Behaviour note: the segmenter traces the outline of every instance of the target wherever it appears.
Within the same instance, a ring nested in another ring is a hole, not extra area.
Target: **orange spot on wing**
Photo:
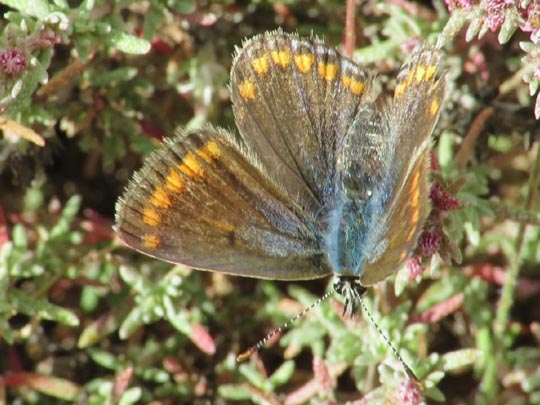
[[[415,77],[417,83],[418,83],[422,82],[425,76],[426,70],[425,66],[418,66],[416,70]]]
[[[420,190],[419,186],[420,174],[420,170],[418,169],[413,173],[413,177],[412,179],[410,188],[411,192],[411,206],[414,210],[411,218],[411,222],[416,223],[418,219],[419,211],[419,206]]]
[[[318,71],[322,78],[327,81],[331,81],[335,78],[338,71],[338,67],[336,64],[332,63],[327,64],[323,62],[319,62],[318,67]]]
[[[185,182],[184,180],[178,173],[175,169],[171,168],[167,177],[166,178],[165,185],[167,189],[174,192],[178,192],[182,191],[185,187]]]
[[[262,56],[253,60],[252,62],[252,66],[255,73],[260,76],[264,75],[268,72],[269,68],[269,62],[268,55],[266,54]]]
[[[413,71],[410,71],[405,82],[406,83],[405,88],[408,88],[412,83],[413,79],[415,75],[414,69]]]
[[[411,212],[409,220],[409,225],[411,228],[408,233],[406,237],[406,242],[410,241],[418,230],[418,224],[420,212],[420,178],[422,163],[423,159],[421,158],[419,163],[417,164],[413,173],[409,188],[411,194],[410,203]]]
[[[411,186],[412,191],[413,189],[413,205],[416,206],[418,205],[419,193],[419,189],[420,169],[419,171],[418,169],[414,171]]]
[[[152,233],[150,234],[145,234],[143,237],[143,243],[146,248],[153,249],[159,246],[160,244],[160,239],[158,235]]]
[[[170,198],[166,191],[161,187],[156,187],[150,199],[150,203],[155,206],[159,208],[163,208],[166,209],[170,207],[172,203]]]
[[[419,214],[419,210],[417,205],[416,207],[415,205],[414,210],[411,216],[411,223],[416,224],[418,220]]]
[[[185,156],[182,162],[179,167],[179,169],[182,173],[191,178],[196,177],[204,177],[204,171],[197,157],[194,153],[190,152],[185,155]]]
[[[161,217],[157,211],[150,207],[145,207],[143,210],[143,222],[150,226],[156,226],[160,224],[161,222]]]
[[[297,67],[299,71],[303,73],[307,73],[311,68],[314,62],[314,55],[312,54],[306,53],[308,54],[301,54],[295,55],[294,60]]]
[[[437,71],[437,66],[435,65],[429,65],[426,70],[425,80],[427,81],[431,80],[436,73]]]
[[[202,178],[205,176],[205,172],[202,161],[210,164],[221,155],[222,152],[217,141],[209,141],[194,152],[188,152],[184,157],[181,163],[177,165],[177,170],[186,176],[191,179]],[[171,169],[165,183],[168,188],[173,191],[182,191],[185,187],[186,183],[182,177],[173,169]]]
[[[394,90],[394,97],[397,98],[403,95],[407,86],[405,82],[402,82],[397,84]]]
[[[417,230],[417,227],[415,226],[413,226],[409,231],[406,237],[406,242],[409,242],[413,237]]]
[[[439,110],[440,106],[439,100],[435,98],[434,98],[431,103],[430,105],[429,112],[430,116],[435,116]]]
[[[254,81],[251,79],[249,79],[244,81],[238,85],[238,90],[240,95],[244,100],[249,101],[255,99],[256,95],[256,87]]]
[[[355,95],[361,95],[363,92],[365,88],[365,82],[357,80],[351,77],[347,76],[342,76],[341,79],[342,83],[345,88],[349,88],[351,92]]]
[[[221,155],[221,151],[219,146],[217,142],[213,141],[208,141],[202,148],[197,151],[197,153],[206,163],[210,164],[210,163]]]
[[[206,149],[210,154],[213,158],[218,158],[221,154],[222,153],[220,148],[217,142],[213,141],[209,141],[206,145],[205,147]]]
[[[290,63],[291,59],[291,55],[289,51],[287,50],[283,50],[285,51],[272,51],[271,53],[271,57],[274,63],[278,66],[282,68],[283,68],[287,67]]]
[[[355,95],[361,95],[363,92],[365,88],[365,82],[353,79],[351,82],[350,87],[351,92]]]

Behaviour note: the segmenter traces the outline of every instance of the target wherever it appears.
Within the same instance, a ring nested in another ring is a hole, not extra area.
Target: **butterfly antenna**
[[[273,330],[255,344],[245,351],[241,353],[237,356],[237,362],[241,362],[247,359],[256,352],[257,352],[273,337],[277,334],[287,330],[297,321],[306,315],[310,311],[317,306],[334,294],[334,290],[330,290],[288,321],[279,327]]]
[[[375,328],[378,333],[383,339],[400,362],[410,380],[421,389],[423,386],[421,382],[404,360],[398,352],[395,347],[388,338],[383,332],[378,325],[374,319],[371,313],[366,306],[364,301],[361,297],[359,300],[364,312],[367,316],[372,324]]]

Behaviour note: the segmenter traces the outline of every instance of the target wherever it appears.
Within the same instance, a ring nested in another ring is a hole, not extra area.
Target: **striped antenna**
[[[365,304],[364,300],[360,296],[359,300],[364,312],[367,316],[372,324],[375,328],[378,333],[386,343],[391,350],[395,356],[399,361],[404,369],[405,372],[410,380],[421,389],[423,388],[423,384],[421,382],[412,370],[407,364],[399,353],[395,347],[388,338],[383,332],[378,325],[374,319],[372,315]]]
[[[330,290],[302,311],[281,326],[273,330],[255,344],[245,351],[241,353],[237,356],[237,362],[241,362],[247,359],[256,352],[257,352],[273,337],[277,334],[287,330],[297,321],[306,315],[307,313],[327,299],[331,296],[335,294],[335,290]]]
[[[339,294],[334,287],[309,306],[281,326],[273,330],[255,344],[237,356],[237,362],[242,362],[246,360],[256,352],[263,348],[268,341],[277,334],[287,330],[297,321],[306,315],[310,311],[334,294]],[[420,388],[424,388],[421,382],[399,353],[395,347],[377,324],[362,298],[362,294],[359,295],[355,296],[355,300],[359,301],[362,307],[364,312],[376,330],[399,361],[408,377],[412,382]]]

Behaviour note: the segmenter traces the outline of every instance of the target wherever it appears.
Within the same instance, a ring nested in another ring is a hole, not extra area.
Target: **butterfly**
[[[304,38],[278,30],[257,36],[247,41],[237,52],[231,69],[230,88],[235,121],[239,135],[211,126],[189,131],[179,130],[151,155],[132,179],[116,206],[116,231],[119,238],[128,246],[151,257],[203,270],[274,280],[304,280],[335,276],[334,290],[343,296],[346,313],[353,314],[367,287],[387,278],[401,266],[413,250],[430,210],[429,197],[430,154],[433,130],[439,115],[445,91],[440,52],[423,43],[417,47],[399,73],[393,97],[380,96],[377,75],[340,54],[315,37]]]

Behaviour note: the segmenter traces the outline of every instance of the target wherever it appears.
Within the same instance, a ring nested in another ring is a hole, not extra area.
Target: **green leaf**
[[[106,351],[98,349],[89,349],[87,352],[92,360],[101,366],[107,369],[115,371],[118,369],[119,365],[118,359],[110,353]]]
[[[247,389],[244,385],[232,384],[224,384],[218,387],[218,391],[219,395],[226,399],[237,401],[241,401],[250,399],[252,394],[250,390]]]
[[[70,198],[66,203],[62,211],[60,218],[57,223],[50,231],[50,239],[56,239],[63,236],[68,232],[73,221],[79,210],[81,202],[80,196],[75,195]]]
[[[166,312],[165,316],[168,321],[179,331],[184,334],[188,336],[190,335],[192,330],[191,321],[186,310],[178,307],[168,296],[164,296],[162,302]]]
[[[12,301],[13,309],[32,317],[38,316],[44,319],[56,321],[69,326],[79,326],[79,319],[75,314],[59,306],[53,304],[43,299],[34,299],[28,296],[19,290],[14,289],[9,292],[8,300]]]
[[[467,281],[461,274],[457,273],[446,275],[440,280],[432,284],[427,288],[419,299],[416,306],[418,311],[423,311],[428,309],[437,304],[442,302],[451,297],[461,290]]]
[[[139,307],[135,307],[129,314],[121,325],[119,331],[119,335],[121,339],[127,339],[131,334],[135,332],[135,330],[143,324],[143,320],[142,313]]]
[[[107,86],[123,82],[132,80],[138,74],[138,69],[131,67],[120,67],[120,68],[109,70],[102,74],[94,76],[92,83],[93,86],[100,87]]]
[[[516,9],[512,7],[506,9],[504,20],[499,32],[498,38],[499,44],[506,44],[510,39],[518,27],[518,21],[519,17]]]
[[[406,265],[403,265],[396,275],[394,285],[395,294],[399,297],[406,287],[407,285],[411,284],[411,280],[409,274],[409,272]]]
[[[268,388],[267,378],[263,377],[253,365],[249,364],[250,365],[241,365],[239,368],[240,374],[246,378],[251,384],[258,388],[262,389],[266,391],[264,387]]]
[[[482,360],[483,356],[482,351],[475,349],[462,349],[458,350],[444,354],[442,357],[444,363],[443,368],[446,371],[450,371],[461,368],[471,366]]]
[[[469,14],[469,18],[470,22],[469,26],[466,32],[466,41],[469,42],[473,40],[479,34],[481,29],[484,24],[484,18],[482,18],[481,13],[480,6],[471,14]]]
[[[128,405],[136,403],[141,399],[142,395],[142,389],[139,387],[133,387],[126,390],[121,397],[119,401],[119,405]]]
[[[144,54],[148,53],[151,47],[150,42],[144,39],[128,34],[121,32],[112,32],[108,37],[108,42],[113,49],[117,49],[123,52],[130,54]]]
[[[371,46],[367,46],[355,51],[354,54],[354,59],[362,64],[370,64],[382,60],[386,58],[390,55],[395,54],[399,48],[401,41],[393,40],[386,40],[388,41],[383,41]]]
[[[140,293],[145,293],[149,290],[147,281],[139,272],[135,271],[130,267],[126,266],[120,266],[119,274],[123,281],[132,289]]]
[[[270,381],[274,387],[282,385],[288,382],[291,378],[295,370],[295,362],[290,360],[283,363],[270,377]]]
[[[435,387],[431,387],[425,392],[425,396],[434,400],[435,401],[439,402],[444,403],[446,399],[445,396],[442,391]]]
[[[156,383],[164,383],[170,381],[170,378],[168,373],[161,369],[155,368],[144,368],[140,374],[141,378],[145,379],[146,381],[150,381]]]
[[[143,30],[145,38],[149,39],[153,38],[157,30],[162,23],[164,18],[163,12],[157,5],[150,1],[150,6],[145,15],[143,26]]]
[[[44,19],[50,12],[49,5],[47,1],[43,0],[0,0],[0,4],[3,4],[7,6],[20,11],[26,14],[40,19]]]
[[[358,336],[348,331],[345,330],[338,334],[332,333],[333,338],[328,353],[328,360],[333,363],[342,362],[348,362],[353,361],[361,355],[368,355],[365,345],[358,337]]]
[[[25,250],[27,249],[28,245],[27,231],[26,230],[23,225],[19,224],[15,224],[12,231],[12,240],[13,244],[16,249]]]

